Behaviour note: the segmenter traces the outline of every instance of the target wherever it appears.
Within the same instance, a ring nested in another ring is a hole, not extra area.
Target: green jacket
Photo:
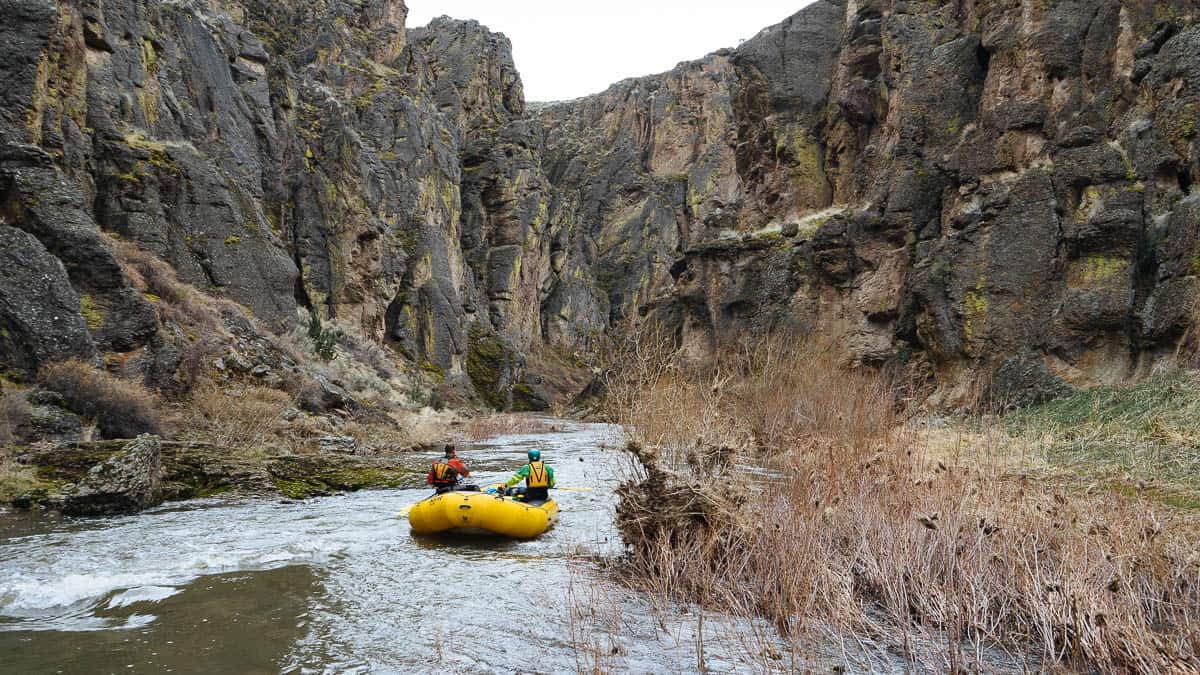
[[[506,483],[504,487],[510,487],[516,485],[526,479],[527,479],[530,473],[530,465],[526,464],[517,471]],[[545,464],[549,485],[551,488],[555,487],[555,476],[553,468]]]

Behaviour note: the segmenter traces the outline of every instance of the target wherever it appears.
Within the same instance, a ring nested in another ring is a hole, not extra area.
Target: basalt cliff
[[[314,309],[388,348],[411,375],[499,407],[537,409],[567,392],[551,363],[571,365],[606,332],[653,319],[673,328],[683,349],[700,357],[749,332],[798,329],[831,337],[852,363],[896,365],[926,384],[925,395],[938,405],[965,400],[980,381],[1009,401],[1037,400],[1079,386],[1125,380],[1179,359],[1191,338],[1200,258],[1200,10],[1191,0],[819,0],[737,47],[567,103],[527,105],[506,38],[474,22],[439,19],[424,28],[406,28],[403,0],[0,0],[0,367],[15,379],[33,377],[43,364],[70,357],[93,359],[159,387],[177,377],[197,336],[176,326],[114,253],[114,243],[131,244],[164,260],[196,291],[245,305],[264,331],[287,331]]]

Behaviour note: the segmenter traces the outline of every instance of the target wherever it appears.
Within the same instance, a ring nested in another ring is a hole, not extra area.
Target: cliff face
[[[430,373],[465,383],[472,334],[490,340],[483,366],[498,379],[490,387],[511,386],[520,349],[537,337],[537,302],[515,296],[510,278],[537,273],[537,254],[522,254],[531,234],[544,227],[544,198],[537,195],[529,123],[517,124],[525,105],[507,41],[476,24],[441,20],[408,36],[402,1],[304,3],[296,7],[266,2],[52,2],[6,0],[1,82],[4,86],[0,196],[6,223],[34,237],[6,237],[6,252],[38,262],[6,272],[1,318],[4,366],[32,372],[49,359],[152,348],[160,336],[149,300],[134,292],[99,233],[103,230],[133,242],[174,265],[183,280],[208,293],[235,299],[276,330],[296,323],[298,306],[325,307],[330,316],[353,323]],[[46,297],[24,297],[28,285],[48,285]],[[487,173],[478,169],[491,154],[499,156]],[[521,203],[510,207],[508,193],[519,192]],[[47,253],[62,265],[41,264]]]
[[[557,187],[580,200],[585,220],[599,233],[600,279],[607,264],[618,269],[607,295],[615,307],[651,309],[680,327],[684,347],[701,354],[751,328],[798,327],[832,335],[858,363],[901,362],[939,382],[941,400],[960,400],[978,375],[991,376],[995,395],[1020,400],[1146,372],[1162,359],[1171,359],[1192,320],[1196,286],[1195,241],[1200,215],[1194,184],[1200,177],[1200,31],[1193,2],[849,2],[822,0],[730,52],[722,52],[663,75],[619,84],[603,94],[551,108],[541,115],[549,127],[547,166]]]
[[[401,0],[323,0],[295,5],[254,0],[0,1],[0,215],[0,256],[19,262],[0,269],[0,366],[31,373],[50,359],[160,350],[165,333],[150,299],[135,291],[100,232],[107,231],[156,254],[202,291],[235,299],[278,330],[294,324],[298,308],[319,307],[393,348],[412,368],[501,405],[538,408],[550,395],[526,363],[528,354],[586,348],[595,336],[624,320],[654,315],[677,325],[684,347],[701,354],[742,333],[786,324],[830,334],[859,362],[905,362],[937,379],[952,399],[971,373],[992,373],[1015,393],[1122,378],[1173,354],[1192,318],[1200,203],[1191,193],[1199,176],[1200,32],[1193,3],[1139,0],[935,2],[821,0],[742,45],[656,76],[624,81],[595,96],[528,111],[506,39],[475,23],[444,19],[408,31]]]

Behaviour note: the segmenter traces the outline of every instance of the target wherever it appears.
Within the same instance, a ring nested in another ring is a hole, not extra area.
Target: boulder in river
[[[115,515],[135,512],[162,503],[160,485],[161,457],[161,440],[156,436],[147,434],[140,436],[126,444],[119,452],[92,467],[79,483],[63,488],[63,513],[70,515]]]

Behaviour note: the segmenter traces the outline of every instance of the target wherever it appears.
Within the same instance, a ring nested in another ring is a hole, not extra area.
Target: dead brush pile
[[[617,517],[629,548],[628,580],[642,589],[768,619],[799,648],[818,633],[863,636],[902,651],[918,666],[940,670],[992,670],[997,652],[1020,663],[1106,671],[1185,672],[1200,669],[1200,556],[1194,517],[1151,500],[1111,493],[1087,494],[1026,478],[988,460],[987,448],[967,448],[956,461],[934,459],[897,416],[893,389],[883,375],[843,370],[832,351],[808,344],[775,340],[734,352],[707,369],[687,368],[656,347],[645,348],[632,376],[609,382],[611,414],[624,424],[646,469],[640,483],[624,487]]]

